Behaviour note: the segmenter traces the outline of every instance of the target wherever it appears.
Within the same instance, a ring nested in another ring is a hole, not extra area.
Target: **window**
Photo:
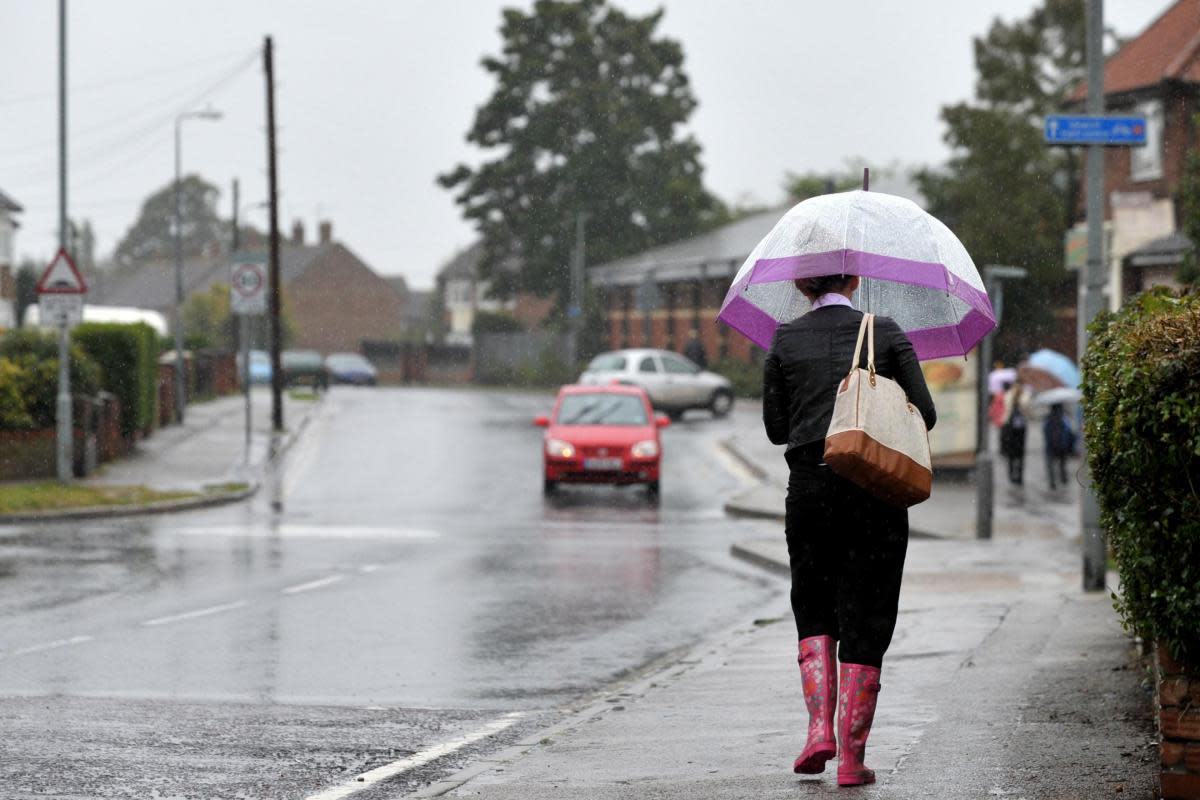
[[[627,359],[623,356],[612,354],[603,354],[594,358],[587,367],[587,371],[625,371],[627,364]]]
[[[1130,176],[1133,181],[1149,181],[1163,178],[1163,168],[1162,163],[1164,116],[1162,101],[1155,100],[1140,104],[1136,109],[1137,113],[1144,116],[1146,120],[1146,145],[1130,148]]]
[[[557,425],[630,425],[643,426],[649,424],[643,400],[639,396],[628,394],[613,394],[596,392],[592,393],[567,395],[563,397],[556,421]]]
[[[641,361],[639,365],[639,372],[650,373],[656,373],[659,371],[657,365],[653,356],[646,356]]]
[[[694,365],[681,359],[671,356],[664,355],[662,359],[665,373],[674,374],[693,375],[698,373],[698,368]]]

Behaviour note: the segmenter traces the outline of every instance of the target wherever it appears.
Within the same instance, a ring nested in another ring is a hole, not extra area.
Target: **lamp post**
[[[977,520],[976,539],[988,539],[992,537],[994,498],[994,467],[991,453],[988,411],[990,398],[988,380],[992,359],[994,330],[986,335],[980,344],[978,370],[977,450],[975,471]],[[1003,279],[1019,280],[1026,277],[1027,271],[1020,267],[989,265],[983,268],[985,286],[988,296],[992,299],[997,329],[1001,323],[1003,307]]]
[[[182,307],[184,300],[184,292],[182,272],[182,230],[181,167],[181,135],[182,123],[188,119],[220,120],[223,116],[220,112],[210,109],[197,111],[183,112],[175,117],[175,148],[174,152],[175,170],[174,192],[175,206],[175,230],[174,235],[175,265],[175,282],[176,286],[174,310],[174,334],[176,358],[175,379],[175,407],[178,424],[182,424],[184,420],[185,398],[184,372],[186,367],[183,348]]]

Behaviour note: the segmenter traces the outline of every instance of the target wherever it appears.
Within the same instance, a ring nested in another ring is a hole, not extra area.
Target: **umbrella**
[[[1033,397],[1032,402],[1037,405],[1044,406],[1049,406],[1057,404],[1072,405],[1079,403],[1082,397],[1082,393],[1078,389],[1063,387],[1059,387],[1039,392]]]
[[[1027,363],[1031,367],[1050,374],[1062,385],[1071,388],[1077,388],[1080,383],[1080,372],[1074,362],[1064,354],[1048,349],[1041,349],[1033,353],[1029,358]]]
[[[1020,382],[1036,393],[1063,387],[1064,383],[1051,373],[1031,366],[1027,363],[1022,363],[1018,369],[1018,375]]]
[[[995,326],[995,316],[978,271],[962,244],[945,225],[906,199],[882,193],[855,190],[811,198],[793,207],[757,245],[736,275],[718,317],[764,349],[770,347],[776,327],[810,311],[810,302],[790,283],[793,279],[835,274],[859,275],[864,280],[852,300],[856,308],[893,318],[908,335],[920,360],[965,354]]]
[[[1000,368],[992,371],[988,377],[988,383],[989,393],[994,394],[1005,390],[1005,384],[1015,384],[1018,374],[1016,368]]]

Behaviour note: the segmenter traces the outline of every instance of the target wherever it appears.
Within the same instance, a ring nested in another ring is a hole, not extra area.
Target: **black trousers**
[[[799,639],[826,634],[839,641],[839,657],[842,662],[879,667],[894,633],[908,534],[907,510],[888,506],[854,484],[834,474],[829,467],[789,452],[790,477],[786,505],[786,534],[791,572],[791,601]]]

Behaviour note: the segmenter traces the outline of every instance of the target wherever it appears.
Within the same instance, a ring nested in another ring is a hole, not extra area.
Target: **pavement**
[[[786,600],[778,600],[729,629],[718,631],[681,659],[617,687],[551,729],[528,735],[507,749],[425,788],[417,795],[492,798],[757,798],[808,796],[915,798],[1157,798],[1157,758],[1149,690],[1143,687],[1144,669],[1134,642],[1122,630],[1107,593],[1082,593],[1077,525],[1077,487],[1054,494],[1038,486],[1043,467],[1032,445],[1023,488],[998,487],[994,539],[974,540],[973,485],[938,481],[927,509],[912,516],[930,538],[914,538],[909,549],[897,631],[883,668],[879,705],[866,756],[879,778],[875,785],[840,791],[834,783],[835,762],[820,776],[794,776],[790,764],[803,745],[806,720],[795,660],[795,634]],[[786,549],[777,522],[767,523],[781,511],[782,455],[761,444],[751,415],[725,443],[760,481],[737,495],[735,503],[763,518],[763,535],[736,539],[733,552],[776,573],[786,568]]]
[[[143,440],[126,456],[103,467],[86,481],[98,485],[143,485],[156,490],[210,491],[214,488],[244,483],[254,488],[261,482],[266,465],[290,445],[320,407],[320,400],[297,400],[284,393],[285,433],[276,437],[271,430],[271,397],[268,387],[254,387],[251,393],[251,439],[247,449],[245,433],[245,400],[242,394],[222,397],[188,406],[183,424],[157,429],[151,437]]]

